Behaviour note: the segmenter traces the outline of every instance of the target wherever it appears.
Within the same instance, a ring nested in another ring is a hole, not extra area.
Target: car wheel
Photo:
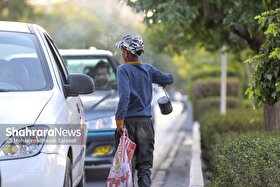
[[[78,185],[76,186],[79,187],[85,187],[86,180],[85,177],[85,171],[83,171],[83,174],[81,179]]]
[[[65,174],[64,183],[64,187],[72,187],[72,165],[71,161],[69,157],[67,157],[66,165]]]

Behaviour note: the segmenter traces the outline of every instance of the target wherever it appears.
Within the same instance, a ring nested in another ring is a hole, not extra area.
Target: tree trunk
[[[280,102],[278,102],[273,105],[269,105],[265,104],[264,109],[264,125],[266,130],[271,131],[275,129],[280,129]]]
[[[246,71],[246,75],[248,80],[250,80],[253,73],[253,69],[252,64],[250,64],[246,63],[245,65]]]

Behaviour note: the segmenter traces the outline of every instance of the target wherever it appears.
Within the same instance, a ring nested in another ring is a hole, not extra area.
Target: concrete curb
[[[204,186],[203,174],[202,172],[201,153],[200,134],[200,129],[199,131],[200,125],[198,122],[194,122],[193,126],[192,135],[193,142],[192,149],[192,157],[190,167],[190,182],[189,187],[197,187]]]

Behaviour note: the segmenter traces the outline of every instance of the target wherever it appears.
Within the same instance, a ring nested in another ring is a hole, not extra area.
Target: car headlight
[[[47,133],[46,132],[48,131],[49,127],[44,125],[37,125],[35,126],[31,126],[16,130],[13,127],[13,135],[12,135],[1,145],[0,150],[0,159],[12,159],[28,157],[33,156],[39,153],[41,150],[45,142],[47,137]]]
[[[103,118],[94,120],[90,120],[85,122],[87,126],[87,129],[90,130],[94,130],[109,129],[116,128],[115,119],[115,117],[113,116],[111,117]]]

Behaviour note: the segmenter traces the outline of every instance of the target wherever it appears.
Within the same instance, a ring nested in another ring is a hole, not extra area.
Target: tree
[[[33,8],[28,4],[27,4],[25,0],[14,0],[10,1],[6,0],[0,0],[0,20],[9,21],[29,21],[33,14]]]
[[[280,60],[280,9],[276,9],[271,11],[265,12],[258,16],[256,18],[260,24],[267,30],[264,32],[266,40],[260,49],[259,53],[252,58],[248,59],[247,62],[255,65],[255,69],[250,82],[250,86],[246,93],[250,95],[251,98],[254,98],[254,102],[256,106],[263,104],[265,104],[265,109],[264,113],[265,117],[265,126],[267,130],[271,130],[274,128],[280,128],[280,116],[278,112],[280,111],[280,105],[278,101],[280,100],[280,68],[279,64]]]
[[[74,0],[61,3],[56,3],[51,6],[51,11],[48,11],[48,5],[36,9],[36,16],[33,21],[44,27],[50,34],[60,48],[88,48],[92,46],[99,48],[107,49],[114,51],[115,49],[114,44],[119,39],[129,32],[140,34],[143,26],[142,19],[132,11],[130,7],[120,5],[116,0],[106,0],[102,1],[90,0],[85,0],[81,2],[80,2]],[[119,13],[123,11],[125,13]]]
[[[254,21],[254,17],[267,10],[276,8],[280,6],[280,2],[278,1],[265,0],[261,1],[243,0],[231,0],[227,1],[217,0],[178,0],[174,1],[156,0],[139,0],[137,1],[127,0],[128,4],[135,7],[139,10],[143,10],[145,14],[145,22],[155,30],[158,35],[164,35],[164,39],[157,43],[161,48],[166,47],[170,47],[176,51],[180,51],[184,50],[186,46],[197,44],[199,44],[210,50],[219,49],[223,44],[227,44],[231,49],[240,50],[248,46],[256,52],[264,41],[264,38],[261,27]]]
[[[254,17],[268,10],[273,10],[280,7],[280,1],[262,0],[263,1],[243,0],[230,0],[226,1],[218,0],[178,0],[174,1],[156,0],[127,0],[128,5],[135,7],[139,11],[145,12],[145,20],[152,30],[150,36],[153,40],[154,44],[158,47],[158,50],[163,50],[180,53],[188,47],[197,45],[205,47],[208,50],[217,50],[224,44],[228,46],[231,51],[239,52],[248,47],[254,51],[257,52],[265,41],[265,36],[263,32],[263,27],[254,20]],[[264,108],[265,112],[265,126],[269,125],[276,127],[276,124],[267,124],[272,119],[277,119],[276,115],[280,116],[280,104],[270,109],[267,107]]]

